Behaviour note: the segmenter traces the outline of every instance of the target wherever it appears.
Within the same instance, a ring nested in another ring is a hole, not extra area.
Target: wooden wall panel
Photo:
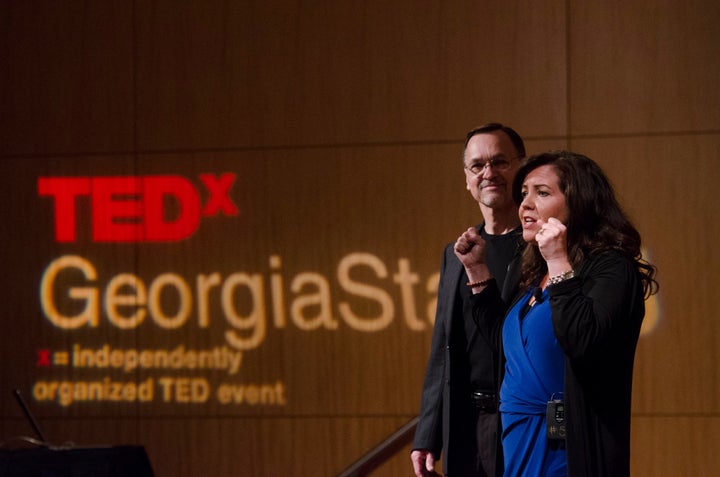
[[[720,421],[716,413],[712,416],[708,415],[687,413],[674,416],[634,416],[631,439],[632,447],[631,476],[636,477],[675,476],[685,475],[708,476],[717,475],[720,464],[720,455],[717,451],[717,444],[720,440]]]
[[[137,2],[138,138],[141,149],[211,148],[346,143],[425,141],[454,139],[471,124],[498,119],[515,125],[529,135],[563,133],[565,125],[564,10],[559,2],[515,2],[499,4],[469,1],[428,4],[419,9],[415,2],[326,2],[315,4],[287,0],[275,1],[222,2],[217,0],[179,4],[171,1]]]
[[[574,3],[569,9],[570,69],[570,133],[581,135],[632,133],[650,133],[674,131],[717,130],[720,126],[720,93],[716,87],[720,80],[720,32],[717,27],[720,16],[720,4],[707,0],[696,0],[682,3],[670,1],[650,2],[634,0],[629,2],[607,2],[601,1]]]
[[[81,2],[23,1],[3,1],[0,10],[2,29],[0,51],[3,73],[0,77],[0,141],[2,154],[26,154],[130,151],[134,146],[134,107],[133,20],[131,4],[123,1]]]

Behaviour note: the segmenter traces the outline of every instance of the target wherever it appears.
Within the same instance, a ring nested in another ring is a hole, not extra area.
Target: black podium
[[[140,446],[109,446],[103,447],[63,448],[41,447],[30,449],[8,450],[0,450],[0,477],[153,477],[152,469],[144,447]]]

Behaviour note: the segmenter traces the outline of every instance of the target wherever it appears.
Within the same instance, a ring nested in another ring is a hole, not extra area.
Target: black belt
[[[496,394],[485,393],[478,391],[473,391],[471,394],[471,399],[475,407],[480,410],[487,412],[497,412],[497,398]]]

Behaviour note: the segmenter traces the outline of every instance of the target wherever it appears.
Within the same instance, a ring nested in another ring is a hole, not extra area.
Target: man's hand
[[[416,477],[440,477],[440,474],[434,471],[435,463],[435,459],[432,453],[425,449],[411,451],[411,460],[413,464],[414,473]]]
[[[467,270],[485,262],[485,242],[475,228],[471,227],[464,232],[457,240],[454,247],[454,253]]]
[[[492,278],[485,259],[486,251],[486,243],[475,228],[470,227],[458,239],[455,244],[454,249],[455,254],[464,267],[470,283],[479,282]],[[473,293],[480,293],[484,287],[473,287]]]

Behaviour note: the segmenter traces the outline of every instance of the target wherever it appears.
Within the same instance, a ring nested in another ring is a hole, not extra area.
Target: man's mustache
[[[500,186],[504,185],[504,181],[486,180],[480,181],[479,188],[482,189],[489,186]]]

